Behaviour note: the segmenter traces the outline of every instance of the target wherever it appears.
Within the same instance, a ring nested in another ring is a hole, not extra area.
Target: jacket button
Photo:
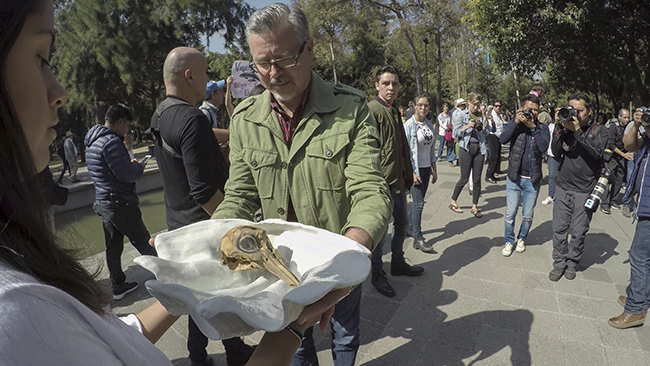
[[[332,157],[333,154],[331,150],[327,150],[325,154],[327,158],[328,156],[328,158]]]
[[[256,160],[252,160],[251,163],[252,166],[255,167],[257,166],[257,162]]]
[[[278,210],[278,214],[283,215],[285,214],[285,210],[283,208],[279,208]]]
[[[288,165],[287,164],[286,162],[282,162],[281,167],[283,168],[281,169],[286,169]]]

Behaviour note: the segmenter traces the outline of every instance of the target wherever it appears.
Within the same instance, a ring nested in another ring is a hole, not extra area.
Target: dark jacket
[[[132,164],[127,150],[123,143],[124,137],[119,135],[113,130],[102,125],[95,125],[88,132],[84,140],[86,148],[85,156],[89,174],[94,184],[96,200],[110,200],[110,193],[116,193],[120,201],[135,203],[139,202],[136,192],[135,182],[143,175],[144,167],[140,164]]]
[[[640,218],[650,218],[650,159],[648,159],[646,155],[650,152],[650,138],[644,135],[643,139],[644,143],[640,151],[636,155],[634,162],[634,168],[626,187],[638,187],[638,193],[636,189],[627,189],[623,199],[623,202],[634,194],[639,193],[639,197],[636,215]],[[637,182],[636,179],[641,179],[641,182]]]
[[[391,192],[396,193],[402,193],[407,191],[412,186],[413,180],[413,168],[410,157],[411,153],[399,112],[394,106],[389,106],[380,98],[376,96],[376,99],[368,103],[371,114],[376,121],[379,128],[381,141],[381,164],[384,177],[390,188]]]
[[[516,182],[522,173],[525,172],[531,177],[531,181],[534,185],[542,181],[542,166],[543,154],[548,148],[550,137],[547,125],[537,122],[534,131],[522,123],[518,124],[515,122],[508,125],[500,137],[500,142],[503,144],[510,142],[510,148],[508,168],[508,177],[512,182]]]
[[[567,191],[586,193],[590,193],[596,184],[600,171],[602,155],[604,150],[607,146],[609,136],[606,126],[591,123],[587,126],[583,127],[574,132],[560,126],[556,125],[551,144],[552,151],[556,159],[564,159],[559,171],[556,185]]]

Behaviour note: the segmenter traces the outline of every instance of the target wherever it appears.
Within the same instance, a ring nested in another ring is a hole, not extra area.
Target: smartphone
[[[150,160],[152,156],[151,155],[147,155],[142,159],[141,163],[144,164],[145,164]]]

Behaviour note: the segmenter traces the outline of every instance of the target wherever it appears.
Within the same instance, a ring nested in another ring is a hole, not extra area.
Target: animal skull
[[[292,286],[298,286],[300,282],[298,278],[287,268],[286,262],[277,250],[273,248],[265,230],[250,226],[239,226],[231,229],[224,235],[221,241],[221,263],[228,266],[230,270],[237,271],[249,269],[260,269],[264,268],[282,280]]]

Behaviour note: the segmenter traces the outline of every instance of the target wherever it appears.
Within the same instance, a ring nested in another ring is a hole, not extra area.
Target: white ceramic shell
[[[358,243],[343,236],[310,226],[273,219],[256,223],[245,220],[207,220],[156,236],[156,247],[159,257],[143,256],[136,258],[135,262],[154,273],[157,279],[146,282],[149,292],[156,298],[174,315],[190,314],[202,332],[211,339],[224,339],[251,334],[257,330],[274,331],[281,330],[298,317],[305,306],[317,301],[333,289],[348,287],[363,282],[370,272],[369,251]],[[265,270],[247,270],[235,272],[221,264],[220,243],[222,237],[229,229],[241,225],[248,225],[265,229],[273,245],[289,263],[289,268],[300,280],[300,285],[293,288]]]

